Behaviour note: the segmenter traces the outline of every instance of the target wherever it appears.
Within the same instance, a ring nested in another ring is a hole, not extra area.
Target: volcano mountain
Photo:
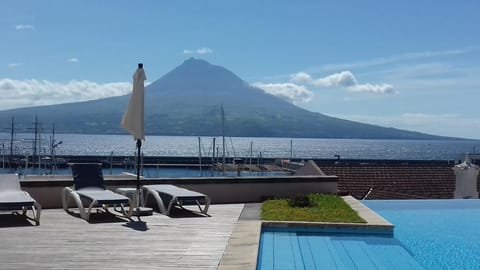
[[[382,139],[447,139],[443,137],[345,120],[306,110],[252,86],[225,68],[211,64],[203,60],[191,58],[149,85],[145,89],[145,134],[150,135],[173,135],[218,136],[222,134],[222,126],[221,105],[225,112],[225,135],[247,137],[331,138]],[[6,110],[0,112],[0,121],[6,125],[14,118],[16,123],[31,125],[36,115],[44,123],[55,123],[57,132],[62,133],[99,134],[127,134],[120,126],[120,121],[129,99],[130,95],[125,95],[90,101]]]

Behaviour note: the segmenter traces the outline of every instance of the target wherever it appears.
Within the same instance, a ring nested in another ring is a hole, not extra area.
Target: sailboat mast
[[[250,157],[249,164],[251,167],[252,163],[253,148],[253,141],[251,141],[250,146]]]
[[[293,140],[290,140],[290,160],[294,159],[293,158]]]
[[[53,161],[54,150],[55,138],[55,123],[53,123],[52,134],[50,142],[50,150],[52,161]]]
[[[13,149],[14,133],[14,117],[12,117],[11,126],[11,130],[10,147],[10,161],[12,160],[13,156]]]
[[[222,122],[222,141],[223,147],[222,164],[222,170],[224,176],[225,174],[225,126],[224,122],[225,122],[224,112],[223,105],[221,106]]]
[[[216,148],[215,143],[216,138],[213,138],[212,156],[211,166],[212,170],[212,174],[213,176],[214,164],[216,165],[215,162],[215,152]]]
[[[35,161],[37,154],[37,149],[38,131],[38,118],[36,114],[35,118],[34,129],[34,134],[33,149],[33,153],[32,160]]]
[[[202,168],[202,160],[201,145],[201,137],[198,137],[198,141],[199,157],[199,170],[201,176]]]

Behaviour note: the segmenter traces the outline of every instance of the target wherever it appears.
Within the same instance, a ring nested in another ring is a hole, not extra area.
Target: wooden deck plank
[[[146,221],[148,229],[144,231],[131,229],[125,221],[117,222],[110,222],[89,223],[77,217],[72,216],[59,209],[48,210],[42,211],[41,226],[19,226],[25,224],[17,220],[21,217],[12,217],[4,214],[0,215],[0,237],[2,244],[0,248],[0,269],[139,269],[217,269],[225,248],[243,207],[243,203],[230,205],[212,205],[209,211],[210,217],[192,217],[172,218],[155,213],[153,216],[141,218]]]

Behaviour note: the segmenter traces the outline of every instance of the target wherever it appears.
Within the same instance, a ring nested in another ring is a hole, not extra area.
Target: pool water
[[[395,236],[413,255],[416,260],[426,269],[480,269],[480,200],[404,200],[402,201],[364,201],[365,205],[381,215],[395,225]]]
[[[374,234],[367,231],[363,234],[353,234],[346,231],[329,232],[315,231],[307,229],[263,228],[260,241],[257,269],[408,269],[480,269],[480,200],[391,200],[387,201],[361,201],[395,225],[394,236]]]
[[[288,231],[284,229],[265,228],[262,232],[259,258],[257,269],[265,270],[268,269],[284,269],[286,270],[303,269],[307,270],[314,269],[403,269],[408,270],[413,269],[423,269],[407,250],[403,247],[401,243],[391,236],[385,235],[362,235],[337,233],[333,234],[325,234],[320,232],[296,231]]]

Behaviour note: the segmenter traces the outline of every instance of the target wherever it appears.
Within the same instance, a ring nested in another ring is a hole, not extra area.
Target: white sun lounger
[[[197,192],[175,186],[173,185],[162,184],[158,185],[146,185],[142,186],[144,198],[144,203],[147,204],[152,196],[155,200],[161,213],[169,216],[172,207],[177,206],[182,207],[185,205],[197,205],[199,209],[202,214],[207,214],[208,209],[210,204],[210,199],[207,195]],[[203,207],[201,206],[203,201]]]
[[[27,210],[31,209],[33,213],[33,219],[35,220],[36,226],[40,224],[41,205],[37,201],[31,197],[29,193],[21,190],[19,178],[17,174],[0,174],[0,211],[13,211],[22,210],[22,214],[26,216]]]
[[[82,218],[88,221],[93,208],[98,207],[108,210],[109,206],[120,206],[123,214],[128,218],[131,218],[133,207],[129,207],[128,214],[125,210],[124,206],[127,205],[131,206],[131,200],[127,197],[106,189],[105,189],[102,171],[100,164],[94,163],[75,163],[71,165],[74,182],[73,188],[65,187],[62,193],[62,202],[64,210],[68,211],[70,198],[74,200]],[[85,211],[83,201],[88,202],[88,211]]]

